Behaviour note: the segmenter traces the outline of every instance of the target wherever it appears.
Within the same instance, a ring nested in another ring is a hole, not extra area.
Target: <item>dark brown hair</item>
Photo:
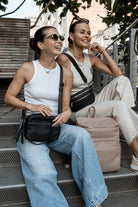
[[[45,31],[49,29],[57,29],[55,27],[51,26],[46,26],[42,27],[35,32],[34,38],[31,38],[30,41],[30,45],[31,49],[35,51],[39,56],[41,52],[40,51],[39,47],[37,45],[38,40],[39,42],[43,42],[45,37],[46,37]]]

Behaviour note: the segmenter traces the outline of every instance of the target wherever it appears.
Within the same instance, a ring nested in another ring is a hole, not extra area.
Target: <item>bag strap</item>
[[[65,54],[67,56],[74,66],[80,75],[82,79],[85,83],[88,83],[87,80],[86,76],[84,74],[80,68],[77,63],[72,56],[66,53],[62,53]]]
[[[59,65],[60,67],[60,79],[59,92],[58,105],[58,114],[62,112],[62,102],[63,88],[64,85],[63,80],[63,69],[61,65]]]

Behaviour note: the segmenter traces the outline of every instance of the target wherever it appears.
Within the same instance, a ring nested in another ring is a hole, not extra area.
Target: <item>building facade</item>
[[[91,7],[89,8],[84,9],[82,8],[79,9],[79,13],[76,14],[82,18],[86,18],[89,19],[89,23],[92,34],[92,42],[95,41],[96,41],[101,44],[104,48],[111,43],[111,37],[117,34],[117,27],[116,25],[112,27],[109,28],[108,29],[106,24],[102,22],[102,17],[105,17],[107,13],[107,11],[104,6],[104,4],[100,3],[103,1],[99,0],[93,0],[91,4]],[[51,25],[55,27],[56,27],[60,34],[64,35],[65,37],[64,46],[63,44],[63,49],[68,46],[68,42],[67,40],[68,38],[69,26],[73,16],[72,15],[69,11],[66,16],[67,17],[62,18],[62,20],[61,21],[60,16],[62,9],[63,8],[59,8],[56,12],[52,14],[53,13],[48,12],[42,15],[39,21],[39,27],[41,27],[47,25]],[[113,4],[115,0],[112,0],[112,4]],[[84,3],[83,6],[86,6],[86,3]],[[82,1],[80,0],[78,2],[82,3]],[[40,13],[42,9],[40,6]]]

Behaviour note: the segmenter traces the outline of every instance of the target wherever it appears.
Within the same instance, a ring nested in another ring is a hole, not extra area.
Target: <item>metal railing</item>
[[[129,65],[127,69],[125,67],[125,74],[130,80],[134,94],[135,98],[136,101],[137,91],[137,86],[136,88],[137,82],[137,55],[135,49],[135,39],[138,39],[134,36],[138,34],[136,27],[134,30],[134,26],[138,24],[138,17],[134,22],[119,35],[112,43],[108,45],[105,49],[106,50],[112,46],[113,46],[113,53],[111,55],[113,54],[113,58],[116,62],[118,65],[118,46],[116,43],[117,41],[123,37],[126,33],[130,31],[130,36],[129,53],[129,61],[128,65]],[[95,78],[96,82],[95,87],[99,90],[114,78],[110,76],[105,74],[103,76],[102,85],[101,87],[101,82],[97,79],[100,79],[101,74],[98,72],[96,72],[95,75],[96,76]],[[98,56],[100,56],[99,52],[97,55]]]
[[[125,34],[138,23],[138,17],[131,25],[118,36],[113,42],[106,47],[106,50],[116,42],[117,42],[117,40],[121,39],[121,37]]]

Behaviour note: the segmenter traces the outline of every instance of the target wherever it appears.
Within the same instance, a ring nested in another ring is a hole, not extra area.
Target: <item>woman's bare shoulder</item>
[[[68,58],[65,54],[61,54],[56,58],[58,59],[56,59],[59,64],[64,67],[68,69],[70,69],[70,62]]]
[[[25,63],[24,63],[20,66],[18,70],[19,70],[19,72],[28,74],[33,72],[34,68],[33,70],[34,66],[33,68],[33,62],[27,62]]]
[[[63,62],[68,60],[69,61],[68,57],[64,54],[60,54],[59,56],[58,54],[57,61],[59,60],[63,61]]]
[[[21,70],[28,71],[32,69],[33,69],[33,62],[26,62],[22,64],[19,69]]]
[[[33,63],[31,62],[27,62],[22,64],[21,65],[18,69],[16,73],[15,77],[21,77],[25,79],[27,82],[29,77],[30,78],[33,74],[34,69],[33,68]]]

